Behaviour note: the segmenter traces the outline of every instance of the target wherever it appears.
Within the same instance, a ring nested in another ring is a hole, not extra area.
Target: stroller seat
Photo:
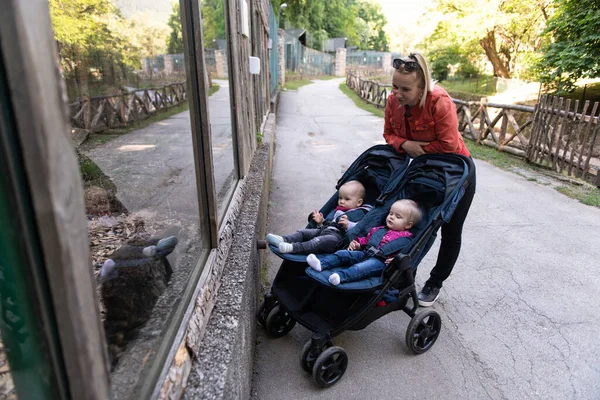
[[[442,224],[450,220],[456,207],[467,189],[474,169],[471,158],[452,154],[439,155],[427,154],[415,158],[408,167],[398,168],[386,181],[374,202],[374,206],[345,236],[346,247],[355,237],[365,237],[373,227],[384,225],[386,217],[392,204],[399,199],[409,198],[417,202],[423,211],[423,219],[413,230],[414,238],[385,268],[380,276],[333,286],[327,280],[336,269],[318,272],[307,266],[306,255],[292,254],[281,254],[271,245],[271,250],[283,259],[270,291],[266,296],[257,313],[257,322],[265,327],[267,335],[274,338],[287,334],[297,322],[315,333],[303,349],[301,355],[301,367],[311,373],[320,387],[328,387],[338,382],[345,372],[348,359],[344,349],[333,345],[331,338],[347,330],[359,330],[392,311],[401,310],[411,317],[406,333],[406,344],[411,353],[420,354],[429,350],[436,341],[441,329],[441,318],[435,309],[429,308],[419,310],[414,275],[420,262],[434,243],[438,231]],[[337,200],[337,192],[326,206],[333,209],[332,203]]]

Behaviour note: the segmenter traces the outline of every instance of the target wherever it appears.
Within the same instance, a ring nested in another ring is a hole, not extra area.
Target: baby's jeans
[[[348,268],[342,270],[336,271],[340,277],[340,282],[351,282],[361,280],[373,276],[380,275],[385,267],[385,262],[374,257],[365,258],[365,253],[361,251],[340,250],[332,254],[319,257],[322,270],[331,269],[331,268],[348,266]]]

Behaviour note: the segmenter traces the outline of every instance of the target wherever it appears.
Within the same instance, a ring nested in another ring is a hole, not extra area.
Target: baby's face
[[[349,209],[353,209],[358,207],[362,204],[362,200],[356,192],[355,190],[350,190],[346,187],[342,186],[339,190],[338,206],[344,207]]]
[[[406,230],[411,228],[413,224],[409,219],[410,213],[409,207],[407,205],[400,203],[394,203],[391,208],[389,213],[386,219],[386,226],[390,229],[396,231],[401,231]]]

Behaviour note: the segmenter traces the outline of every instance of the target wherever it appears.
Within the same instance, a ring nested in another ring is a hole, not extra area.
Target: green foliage
[[[225,39],[224,0],[203,0],[201,3],[202,21],[202,26],[205,46],[206,48],[215,47],[213,42],[217,39]]]
[[[311,47],[321,49],[323,40],[336,37],[346,37],[348,46],[357,46],[361,49],[383,51],[387,51],[389,46],[389,40],[384,31],[384,27],[387,22],[382,12],[380,5],[367,0],[274,0],[273,4],[274,10],[278,12],[281,3],[285,2],[288,7],[280,12],[280,19],[285,22],[286,28],[294,27],[305,29],[309,34]]]
[[[164,53],[165,48],[164,41],[166,30],[162,27],[151,22],[149,18],[139,15],[129,20],[124,18],[111,0],[50,0],[49,5],[55,38],[58,47],[61,70],[66,82],[70,97],[78,97],[111,92],[119,92],[121,85],[126,83],[128,77],[133,76],[133,71],[141,69],[141,61],[143,57]]]
[[[284,90],[297,90],[301,87],[312,83],[312,81],[307,79],[296,79],[298,80],[287,81],[284,87]]]
[[[435,0],[435,10],[444,13],[445,19],[425,42],[429,51],[441,49],[447,47],[458,46],[460,52],[477,68],[479,60],[487,58],[487,64],[493,68],[495,75],[509,78],[524,73],[524,69],[516,67],[526,54],[530,54],[538,50],[543,42],[539,40],[539,35],[544,29],[550,6],[550,0],[538,0],[530,2],[519,0]],[[465,73],[472,73],[474,68],[468,67]]]
[[[367,102],[358,96],[354,91],[347,87],[348,86],[344,83],[339,84],[339,89],[354,102],[356,106],[379,117],[384,118],[384,110],[377,107]]]
[[[563,90],[572,90],[577,80],[584,77],[595,77],[600,75],[600,4],[598,0],[555,0],[556,11],[549,21],[545,33],[548,43],[543,50],[543,56],[537,65],[537,70],[543,82]]]
[[[181,16],[179,2],[174,2],[172,8],[172,12],[168,20],[167,24],[171,30],[167,42],[167,48],[168,54],[179,54],[184,52],[183,33],[182,34]]]
[[[94,181],[100,179],[104,175],[101,169],[90,159],[86,159],[79,163],[82,179],[85,181]]]

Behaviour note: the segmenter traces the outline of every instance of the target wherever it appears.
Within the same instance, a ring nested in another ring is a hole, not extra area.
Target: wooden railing
[[[71,123],[74,128],[86,129],[97,132],[117,128],[121,128],[142,120],[158,112],[180,104],[187,101],[186,82],[180,82],[161,87],[136,90],[129,93],[80,99],[69,105]]]
[[[387,84],[382,84],[376,81],[361,78],[356,74],[348,71],[346,82],[347,87],[351,89],[366,101],[381,108],[386,107],[387,99],[391,89],[391,85]]]
[[[462,134],[474,140],[478,143],[483,144],[520,156],[525,156],[525,150],[529,143],[529,138],[533,117],[534,107],[520,105],[487,103],[484,98],[478,102],[453,99],[457,109],[459,130]]]
[[[567,175],[574,176],[593,182],[596,186],[600,187],[600,161],[598,157],[600,153],[600,139],[598,139],[600,127],[600,113],[596,114],[599,107],[599,102],[594,103],[588,115],[590,101],[585,101],[581,114],[575,112],[579,109],[579,100],[574,101],[574,106],[571,110],[571,100],[547,95],[542,95],[539,100],[534,117],[532,133],[526,156],[529,161],[542,165],[561,173],[566,172]]]
[[[600,106],[595,102],[590,113],[586,114],[589,107],[589,100],[585,103],[581,115],[570,110],[571,100],[542,95],[535,107],[520,105],[488,103],[484,97],[481,101],[465,101],[453,99],[457,109],[459,130],[463,136],[473,139],[477,142],[524,158],[528,161],[571,176],[576,176],[589,181],[600,187],[600,155],[599,122],[600,114],[595,115]],[[347,72],[346,85],[366,101],[384,109],[390,90],[390,85],[385,85],[375,81],[364,79],[352,72]],[[579,101],[575,101],[574,110],[578,110]]]

